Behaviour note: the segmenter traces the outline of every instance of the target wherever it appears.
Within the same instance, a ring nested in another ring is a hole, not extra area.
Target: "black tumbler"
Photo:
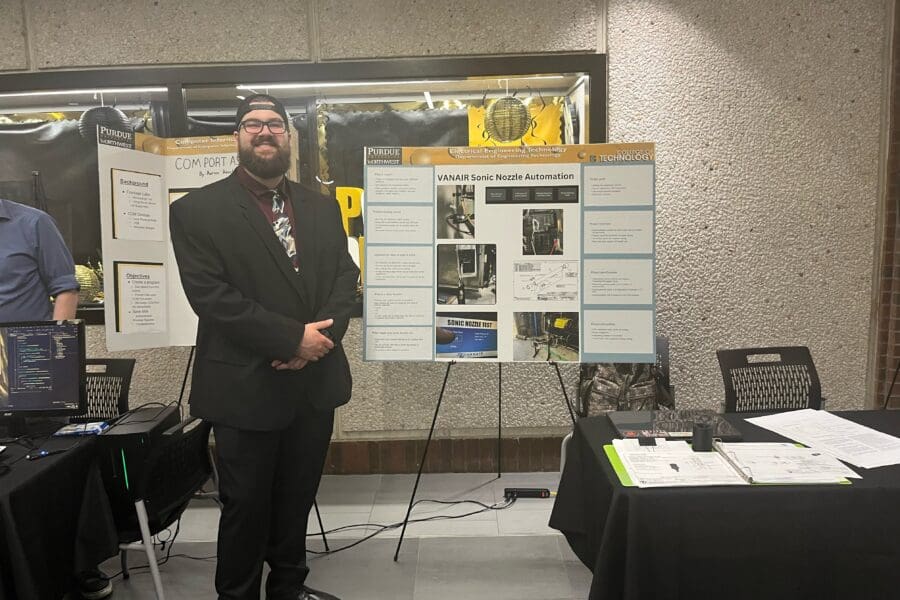
[[[712,425],[708,422],[700,421],[694,423],[692,433],[692,450],[699,452],[707,452],[712,451]]]

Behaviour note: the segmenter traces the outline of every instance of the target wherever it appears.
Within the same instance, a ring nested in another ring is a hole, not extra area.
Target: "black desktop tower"
[[[136,409],[122,416],[114,425],[98,436],[100,468],[116,525],[120,532],[136,529],[135,502],[142,499],[138,488],[142,480],[146,477],[151,453],[165,431],[178,425],[182,421],[177,404],[163,407],[153,406]]]

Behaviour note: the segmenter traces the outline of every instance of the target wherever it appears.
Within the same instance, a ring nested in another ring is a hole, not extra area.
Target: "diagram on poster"
[[[655,362],[655,151],[653,143],[562,146],[411,148],[387,147],[367,148],[365,173],[367,245],[365,249],[364,356],[366,360],[410,360],[640,362]]]
[[[579,283],[579,263],[575,261],[529,261],[513,263],[513,301],[576,301],[578,297]]]

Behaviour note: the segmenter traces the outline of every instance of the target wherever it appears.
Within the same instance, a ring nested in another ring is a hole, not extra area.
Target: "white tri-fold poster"
[[[364,359],[377,361],[412,360],[627,362],[655,362],[655,149],[652,143],[557,146],[423,148],[419,147],[372,147],[366,149]]]
[[[102,235],[106,334],[107,348],[112,351],[179,345],[186,346],[195,344],[197,320],[183,292],[170,240],[168,225],[168,205],[189,191],[225,177],[237,166],[236,144],[232,136],[181,138],[163,138],[102,126],[98,130],[98,157]]]

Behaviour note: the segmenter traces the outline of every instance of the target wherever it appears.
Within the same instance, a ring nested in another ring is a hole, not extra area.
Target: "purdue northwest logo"
[[[402,151],[400,147],[366,147],[366,165],[397,165],[401,164],[402,155]]]

